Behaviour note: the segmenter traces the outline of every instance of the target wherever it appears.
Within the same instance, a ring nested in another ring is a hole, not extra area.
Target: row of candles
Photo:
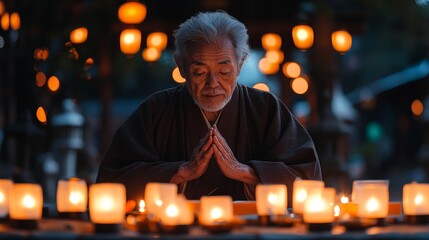
[[[97,183],[90,185],[89,190],[85,181],[81,179],[58,180],[56,204],[58,213],[84,213],[89,210],[90,221],[98,226],[122,225],[127,217],[133,216],[135,225],[142,222],[146,224],[151,221],[167,227],[182,226],[191,226],[196,220],[196,216],[200,225],[209,229],[214,229],[232,225],[235,218],[233,207],[233,199],[229,196],[204,196],[200,198],[198,211],[192,208],[187,199],[182,195],[177,193],[177,185],[168,183],[150,183],[146,185],[144,197],[140,202],[142,208],[130,215],[126,210],[126,191],[125,186],[119,183]],[[300,216],[301,221],[311,226],[325,226],[329,229],[334,222],[351,213],[355,210],[353,214],[360,219],[385,219],[389,213],[389,180],[354,180],[352,191],[352,202],[347,202],[338,203],[335,188],[325,187],[324,181],[304,180],[298,179],[293,183],[292,206],[292,211],[288,213],[287,202],[287,186],[282,184],[260,184],[256,186],[256,210],[259,217],[270,217],[275,216],[290,220],[291,216]],[[39,184],[21,183],[15,183],[7,179],[0,179],[0,218],[8,218],[19,221],[36,221],[42,219],[43,197],[42,189]],[[403,185],[402,209],[406,217],[416,218],[429,216],[429,184],[413,183]]]

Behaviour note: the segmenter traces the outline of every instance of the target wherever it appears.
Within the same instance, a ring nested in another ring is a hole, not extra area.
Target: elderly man
[[[230,195],[235,200],[255,199],[255,186],[259,183],[280,183],[288,185],[290,195],[294,178],[321,180],[321,169],[313,141],[305,129],[278,98],[270,93],[257,90],[237,83],[236,79],[250,51],[246,26],[223,11],[214,12],[201,12],[182,23],[174,33],[175,41],[175,61],[182,75],[186,80],[187,84],[157,92],[145,99],[117,131],[101,163],[96,182],[120,182],[126,185],[128,198],[139,199],[143,197],[145,184],[149,182],[168,182],[178,184],[180,190],[189,199],[197,199],[206,195]]]

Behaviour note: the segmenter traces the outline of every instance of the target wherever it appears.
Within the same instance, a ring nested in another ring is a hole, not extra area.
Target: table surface
[[[120,231],[115,233],[96,233],[93,223],[85,221],[58,219],[43,219],[37,222],[38,229],[34,230],[29,230],[14,228],[7,223],[0,223],[0,239],[106,239],[218,239],[278,239],[429,239],[429,224],[425,225],[414,225],[402,223],[390,223],[383,226],[376,226],[364,229],[354,230],[348,230],[343,226],[336,224],[331,230],[325,231],[309,231],[308,225],[301,223],[296,223],[291,226],[263,226],[254,224],[250,225],[246,224],[240,225],[228,232],[218,233],[212,233],[200,226],[196,225],[190,226],[188,233],[142,233],[125,225],[121,226]]]

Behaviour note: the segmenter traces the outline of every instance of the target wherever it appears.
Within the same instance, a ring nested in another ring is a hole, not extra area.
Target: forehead
[[[219,40],[214,43],[208,43],[204,41],[194,42],[188,45],[187,57],[190,62],[210,60],[217,60],[221,58],[225,58],[234,59],[236,58],[235,53],[235,49],[230,39],[225,38],[220,40]]]

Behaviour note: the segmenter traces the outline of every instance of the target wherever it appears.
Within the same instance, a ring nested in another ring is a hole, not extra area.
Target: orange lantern
[[[59,180],[57,186],[57,194],[56,199],[57,205],[57,209],[59,213],[82,213],[86,212],[87,208],[87,199],[88,191],[86,182],[84,180],[76,178],[72,178],[68,180]]]
[[[126,2],[121,5],[118,10],[118,17],[123,23],[130,24],[137,24],[141,23],[145,19],[147,11],[147,9],[145,5],[141,3],[137,2]]]
[[[293,212],[297,214],[303,214],[304,209],[304,205],[310,191],[317,191],[321,192],[325,185],[323,181],[313,180],[306,180],[298,179],[294,181],[293,186],[293,200],[292,204],[293,208]]]
[[[162,183],[150,182],[146,184],[145,190],[144,197],[146,208],[146,212],[152,216],[155,220],[159,220],[162,211],[166,204],[164,203],[174,201],[177,196],[177,185],[172,183]]]
[[[281,36],[275,33],[267,33],[263,35],[261,39],[262,45],[262,47],[266,50],[278,50],[280,49],[282,44],[282,40]]]
[[[256,202],[257,212],[259,216],[280,215],[285,215],[287,212],[287,189],[286,185],[282,184],[270,184],[264,185],[259,183],[256,187]]]
[[[353,188],[353,194],[354,200],[352,201],[358,203],[358,209],[357,216],[364,218],[383,218],[387,217],[389,208],[389,189],[388,191],[389,184],[389,180],[354,180],[358,182],[356,184],[354,181]]]
[[[136,29],[125,29],[121,32],[120,37],[120,48],[123,53],[126,54],[132,55],[138,52],[140,48],[141,42],[141,34],[140,30]]]
[[[341,54],[343,54],[346,52],[351,48],[352,44],[352,37],[348,32],[344,30],[339,30],[341,31],[336,31],[332,33],[331,37],[333,48]]]
[[[87,40],[88,32],[87,28],[83,27],[81,27],[73,30],[70,34],[70,40],[72,43],[79,44],[85,42]]]
[[[97,183],[90,186],[89,191],[89,210],[91,223],[92,222],[96,224],[96,231],[101,232],[112,232],[117,231],[120,229],[111,226],[114,225],[118,226],[124,222],[125,218],[126,196],[126,190],[124,185],[119,183]]]
[[[412,183],[403,185],[403,209],[406,220],[411,223],[427,223],[429,219],[429,184],[427,184],[412,182]]]
[[[147,48],[151,48],[152,47],[157,49],[161,51],[165,49],[167,45],[167,36],[165,33],[161,32],[151,32],[147,37]]]
[[[314,33],[312,28],[308,25],[298,25],[293,27],[292,31],[292,35],[293,41],[296,47],[300,49],[305,50],[309,48],[313,45],[314,37]]]
[[[8,179],[0,179],[0,219],[3,218],[4,218],[8,215],[9,209],[10,200],[11,194],[11,190],[13,185],[13,181]]]
[[[226,224],[230,224],[233,219],[233,209],[232,198],[229,196],[203,196],[200,200],[200,205],[201,203],[200,209],[199,220],[202,225],[206,226],[210,226]]]
[[[193,224],[194,220],[194,214],[193,209],[191,209],[187,202],[187,199],[183,195],[179,194],[176,198],[168,200],[164,203],[164,206],[160,214],[160,221],[163,226],[170,226],[189,225]]]
[[[10,202],[9,214],[11,219],[22,220],[39,220],[42,218],[43,202],[43,194],[41,186],[37,184],[25,183],[15,183],[12,187]]]

